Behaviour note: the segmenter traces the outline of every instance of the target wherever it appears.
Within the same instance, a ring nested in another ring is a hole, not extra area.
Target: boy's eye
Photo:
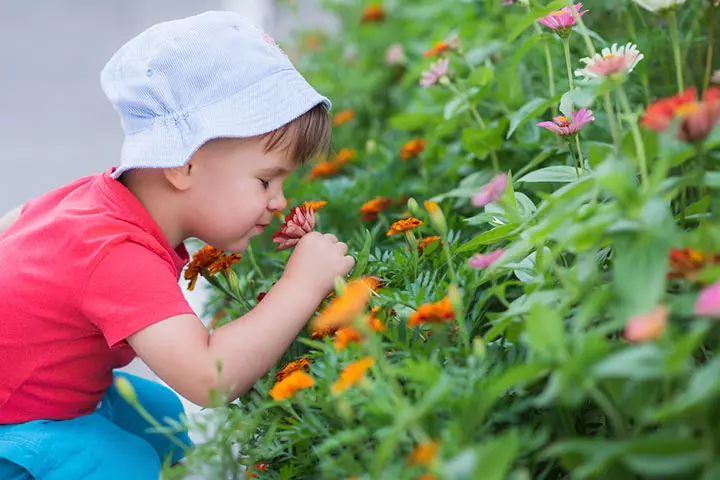
[[[265,189],[269,188],[269,181],[263,180],[264,179],[259,179]]]

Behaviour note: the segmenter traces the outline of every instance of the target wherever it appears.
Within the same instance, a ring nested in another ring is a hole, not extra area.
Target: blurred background
[[[290,1],[260,0],[84,0],[54,0],[43,3],[8,1],[0,2],[0,147],[0,215],[32,198],[80,177],[105,171],[117,163],[123,136],[118,117],[102,91],[99,79],[101,69],[117,49],[128,40],[153,24],[212,10],[231,10],[239,12],[262,27],[284,47],[291,43],[293,29],[310,26],[333,29],[333,19],[321,11],[316,0],[303,0],[295,5]],[[202,310],[206,299],[205,284],[199,283],[194,292],[184,292],[195,311],[207,322]],[[153,378],[153,374],[139,360],[127,367],[130,372]]]

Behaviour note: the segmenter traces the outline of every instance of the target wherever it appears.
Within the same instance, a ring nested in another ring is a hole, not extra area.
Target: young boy
[[[183,455],[162,435],[146,431],[148,426],[113,387],[113,369],[127,365],[137,354],[169,386],[196,404],[209,405],[209,390],[220,387],[232,399],[248,390],[276,362],[334,285],[334,278],[347,275],[355,263],[344,244],[331,234],[309,233],[296,246],[281,277],[260,304],[242,318],[209,333],[186,302],[177,281],[189,257],[182,241],[193,236],[227,252],[240,252],[270,223],[272,214],[286,208],[282,182],[301,164],[328,145],[330,129],[327,112],[331,103],[308,84],[270,37],[231,12],[211,12],[155,26],[126,43],[111,59],[101,74],[102,87],[120,116],[126,136],[118,169],[81,179],[31,201],[0,219],[0,478],[57,480],[128,479],[158,479],[162,459],[179,460]],[[176,418],[183,412],[176,395],[158,384],[127,375],[144,407],[157,419]],[[219,379],[216,367],[218,360],[224,365]],[[186,433],[177,438],[189,445]]]

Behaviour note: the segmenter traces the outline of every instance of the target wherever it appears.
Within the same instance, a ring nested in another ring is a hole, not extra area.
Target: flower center
[[[690,102],[677,106],[674,111],[675,115],[684,118],[688,117],[694,113],[698,110],[699,106],[698,102]]]
[[[556,120],[557,124],[562,127],[566,127],[570,125],[571,122],[564,116],[558,116]]]
[[[603,56],[603,59],[607,59],[614,58],[615,56],[615,54],[611,53],[608,54]]]
[[[559,10],[557,11],[553,11],[551,14],[551,15],[556,16],[560,16],[564,14],[563,10]]]

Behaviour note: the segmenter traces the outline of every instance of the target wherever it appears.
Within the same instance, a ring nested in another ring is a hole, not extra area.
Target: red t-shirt
[[[189,258],[183,243],[174,251],[154,220],[135,196],[107,173],[80,179],[25,204],[19,219],[0,238],[0,424],[19,423],[39,419],[68,419],[93,412],[112,380],[112,369],[128,364],[136,355],[125,339],[141,329],[173,316],[194,313],[184,297],[178,282],[181,271]]]

